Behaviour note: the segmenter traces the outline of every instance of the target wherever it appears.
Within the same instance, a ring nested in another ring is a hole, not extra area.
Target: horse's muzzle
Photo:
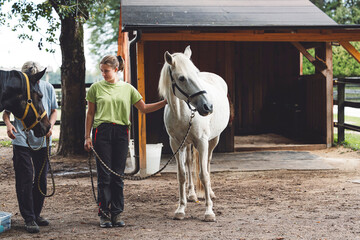
[[[204,104],[203,105],[201,108],[197,109],[200,115],[202,116],[206,116],[212,113],[213,111],[213,105],[208,103]]]

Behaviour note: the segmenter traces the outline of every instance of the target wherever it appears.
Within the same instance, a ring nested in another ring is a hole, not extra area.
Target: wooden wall
[[[233,93],[230,94],[233,99],[235,99],[235,90],[233,85],[235,75],[233,58],[234,60],[234,44],[230,42],[182,42],[145,42],[145,64],[146,98],[146,103],[154,102],[159,100],[157,89],[161,69],[164,63],[164,55],[165,51],[169,51],[170,53],[181,52],[185,50],[186,46],[190,45],[192,50],[192,60],[197,67],[202,71],[214,72],[225,79],[229,88]],[[163,120],[163,110],[161,110],[147,115],[147,143],[156,143],[160,142],[164,143],[164,152],[170,152],[170,149],[168,141],[168,136],[166,132]],[[233,128],[228,127],[223,133],[220,138],[220,142],[217,151],[226,151],[231,152],[234,148]]]
[[[183,52],[186,46],[191,45],[193,63],[202,71],[214,72],[225,79],[229,87],[229,92],[235,108],[235,118],[233,124],[225,130],[221,137],[217,151],[234,151],[234,135],[244,135],[268,132],[283,133],[289,136],[297,137],[307,130],[311,133],[313,129],[325,127],[323,121],[320,116],[323,111],[317,111],[313,103],[323,97],[318,94],[324,86],[319,82],[309,82],[299,77],[300,67],[300,59],[298,50],[289,43],[259,42],[191,42],[182,41],[174,42],[157,42],[149,41],[144,44],[145,66],[146,103],[154,102],[159,100],[157,89],[160,72],[164,62],[164,52]],[[168,138],[163,121],[163,111],[161,110],[147,115],[147,143],[164,143],[164,152],[170,153]],[[309,125],[309,121],[319,121]],[[324,109],[322,104],[319,108]]]
[[[300,63],[298,50],[288,43],[276,43],[246,42],[236,43],[236,68],[234,69],[236,73],[236,102],[237,112],[235,134],[240,135],[255,134],[267,132],[289,132],[296,128],[292,113],[296,111],[296,106],[304,102],[304,95],[302,91],[303,87],[299,81]]]

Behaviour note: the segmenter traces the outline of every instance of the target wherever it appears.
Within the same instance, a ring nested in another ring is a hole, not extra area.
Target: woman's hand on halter
[[[91,149],[92,146],[93,148],[92,139],[89,137],[88,136],[85,140],[84,147],[85,150],[89,152]]]

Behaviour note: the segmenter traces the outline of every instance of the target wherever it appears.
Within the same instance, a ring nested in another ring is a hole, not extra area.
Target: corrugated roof
[[[335,26],[338,24],[308,0],[180,0],[122,0],[121,4],[122,18],[122,30],[147,29],[176,28],[186,29],[207,28],[233,28],[256,27],[295,27],[318,26]]]

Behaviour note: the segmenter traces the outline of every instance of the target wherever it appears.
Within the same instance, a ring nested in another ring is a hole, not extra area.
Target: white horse
[[[199,176],[205,191],[204,195],[206,207],[205,216],[205,221],[215,221],[215,215],[213,211],[213,204],[211,197],[215,196],[211,188],[210,173],[210,163],[213,151],[219,141],[219,137],[221,133],[226,127],[229,121],[229,104],[227,96],[228,91],[226,82],[219,76],[215,74],[206,72],[200,72],[190,59],[191,55],[191,50],[189,45],[183,53],[177,53],[171,54],[166,51],[164,55],[165,62],[161,72],[159,83],[159,94],[163,97],[167,99],[168,103],[164,111],[164,120],[170,139],[170,145],[174,153],[177,150],[183,140],[189,125],[189,120],[192,113],[190,107],[195,108],[196,111],[189,134],[184,145],[179,151],[176,156],[177,164],[177,173],[179,185],[179,205],[175,213],[174,218],[179,220],[184,219],[187,201],[186,194],[186,175],[188,179],[189,196],[189,200],[197,200],[190,169],[191,165],[191,144],[195,147],[198,152],[200,164]],[[188,173],[186,173],[185,164],[188,168]]]

